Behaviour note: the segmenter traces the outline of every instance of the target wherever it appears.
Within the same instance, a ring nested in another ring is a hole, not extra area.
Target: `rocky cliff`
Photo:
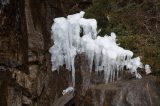
[[[63,0],[1,0],[0,3],[0,98],[0,106],[54,106],[62,95],[62,90],[68,87],[69,83],[71,80],[71,72],[67,71],[65,67],[61,67],[59,72],[51,72],[51,68],[50,55],[48,51],[49,48],[53,42],[50,41],[51,26],[53,22],[53,18],[61,16],[65,16],[69,13],[82,9],[92,4],[91,0],[77,0],[73,1],[71,0],[67,1]],[[76,89],[74,97],[71,101],[65,104],[69,106],[74,105],[84,106],[93,105],[101,106],[105,105],[122,106],[132,106],[136,105],[143,106],[160,105],[159,101],[160,94],[159,90],[160,88],[159,84],[160,84],[159,80],[155,77],[147,77],[141,80],[137,80],[135,79],[127,81],[123,81],[107,85],[103,84],[103,76],[100,76],[94,73],[93,74],[87,73],[84,61],[86,61],[82,54],[76,57],[75,67],[76,65]],[[81,63],[84,67],[79,67]],[[64,99],[62,102],[66,100]]]

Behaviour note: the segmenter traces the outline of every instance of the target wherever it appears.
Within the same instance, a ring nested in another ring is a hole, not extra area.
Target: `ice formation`
[[[116,43],[116,35],[113,31],[109,36],[105,35],[104,37],[98,36],[97,31],[97,21],[94,19],[87,19],[83,18],[84,14],[86,14],[82,11],[82,12],[72,15],[70,15],[66,18],[62,17],[54,19],[54,23],[52,26],[52,35],[51,37],[54,42],[54,44],[50,49],[52,65],[52,71],[57,70],[59,70],[59,66],[66,65],[66,69],[72,71],[72,75],[73,87],[75,84],[75,69],[74,64],[75,56],[78,54],[84,53],[88,61],[89,65],[90,73],[92,69],[94,63],[96,73],[97,72],[100,71],[104,71],[104,73],[105,81],[108,82],[113,81],[118,78],[119,71],[122,71],[125,67],[130,70],[130,72],[136,76],[137,78],[141,78],[141,76],[137,71],[138,67],[142,68],[142,64],[139,57],[133,58],[133,52],[129,50],[126,50],[121,47],[117,44]],[[84,35],[81,37],[79,36]]]
[[[147,75],[151,73],[151,70],[149,65],[147,63],[145,66],[145,71]]]
[[[73,87],[69,87],[67,88],[64,90],[63,90],[62,94],[64,95],[71,92],[74,92],[74,88]]]

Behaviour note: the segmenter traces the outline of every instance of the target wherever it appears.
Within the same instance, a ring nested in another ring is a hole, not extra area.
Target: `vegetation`
[[[90,7],[86,9],[86,13],[85,17],[97,19],[98,23],[98,27],[103,31],[99,34],[103,36],[106,32],[108,34],[112,31],[116,33],[118,38],[118,42],[120,43],[122,47],[132,50],[135,54],[135,56],[141,56],[142,62],[145,64],[150,64],[152,70],[156,75],[160,75],[160,1],[158,0],[93,0],[93,4]]]

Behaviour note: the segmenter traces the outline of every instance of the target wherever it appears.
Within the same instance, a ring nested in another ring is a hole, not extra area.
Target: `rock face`
[[[88,69],[87,68],[87,64],[83,61],[86,61],[84,55],[80,55],[76,57],[76,64],[75,62],[76,68],[76,84],[75,89],[76,93],[75,98],[75,105],[78,106],[156,106],[160,105],[160,90],[159,92],[160,86],[160,79],[156,77],[151,75],[149,76],[145,76],[144,75],[142,79],[135,79],[127,73],[121,73],[125,75],[120,77],[121,80],[116,81],[112,83],[105,84],[104,82],[105,82],[101,73],[89,73]]]
[[[51,74],[50,67],[51,67],[50,60],[50,54],[47,52],[51,44],[50,39],[50,28],[54,18],[59,16],[63,16],[62,10],[60,6],[61,5],[59,1],[51,0],[44,0],[46,1],[38,0],[11,0],[4,5],[1,0],[0,3],[0,60],[0,96],[1,94],[0,103],[1,106],[12,106],[33,105],[44,106],[44,104],[49,105],[57,98],[60,96],[62,88],[59,86],[65,86],[65,81],[62,85],[58,86],[58,81],[62,82],[60,76],[58,76],[56,72]],[[56,87],[58,87],[59,92],[58,93]],[[66,74],[68,73],[63,72]]]
[[[71,79],[71,72],[67,71],[64,67],[61,67],[59,72],[51,72],[51,68],[50,55],[48,50],[52,43],[50,39],[51,26],[53,22],[53,18],[66,15],[71,12],[76,8],[83,8],[87,6],[92,3],[91,0],[77,0],[75,2],[69,0],[66,4],[66,0],[1,0],[0,3],[0,98],[0,106],[54,106],[58,98],[62,97],[62,91],[70,85]],[[94,105],[99,105],[97,106],[106,105],[129,105],[145,105],[145,103],[150,106],[151,105],[160,105],[156,100],[160,97],[158,89],[159,88],[158,83],[154,77],[150,77],[145,79],[139,80],[135,80],[128,82],[121,82],[113,85],[116,86],[112,88],[112,84],[110,85],[104,85],[104,88],[97,84],[103,84],[103,75],[101,77],[94,73],[91,75],[86,67],[85,61],[85,57],[81,55],[77,56],[75,65],[77,70],[76,71],[76,94],[75,99],[68,104],[68,106],[75,104],[83,106]],[[138,83],[138,89],[134,86]],[[84,67],[79,67],[81,63]],[[136,95],[140,99],[135,98]],[[120,92],[124,93],[122,96]]]
[[[146,77],[142,79],[138,80],[139,79],[135,79],[127,81],[119,81],[114,83],[108,84],[104,84],[94,85],[90,87],[87,91],[85,95],[83,95],[79,93],[76,97],[76,105],[81,106],[103,106],[159,106],[160,104],[160,90],[159,92],[160,84],[159,86],[160,81],[156,77],[150,76],[151,77]]]

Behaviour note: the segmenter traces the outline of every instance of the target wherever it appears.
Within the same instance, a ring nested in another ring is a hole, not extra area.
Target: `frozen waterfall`
[[[116,44],[116,35],[113,31],[109,36],[106,35],[103,37],[97,35],[97,21],[94,19],[87,19],[83,18],[84,14],[86,14],[82,10],[82,12],[75,14],[67,16],[67,18],[62,17],[54,19],[54,23],[52,26],[52,35],[51,37],[54,42],[54,45],[50,48],[52,67],[52,71],[57,70],[59,70],[59,67],[65,64],[67,69],[72,72],[72,79],[73,87],[75,84],[75,74],[76,68],[75,70],[74,64],[75,56],[78,54],[84,53],[89,63],[89,71],[92,72],[93,63],[95,66],[95,70],[96,72],[100,71],[104,71],[104,74],[106,83],[109,82],[113,81],[118,78],[119,71],[123,71],[124,67],[126,67],[133,75],[134,73],[137,78],[141,78],[141,76],[137,71],[138,67],[142,68],[143,67],[139,57],[133,58],[133,52],[129,50],[126,50]],[[82,38],[80,35],[83,34]]]

